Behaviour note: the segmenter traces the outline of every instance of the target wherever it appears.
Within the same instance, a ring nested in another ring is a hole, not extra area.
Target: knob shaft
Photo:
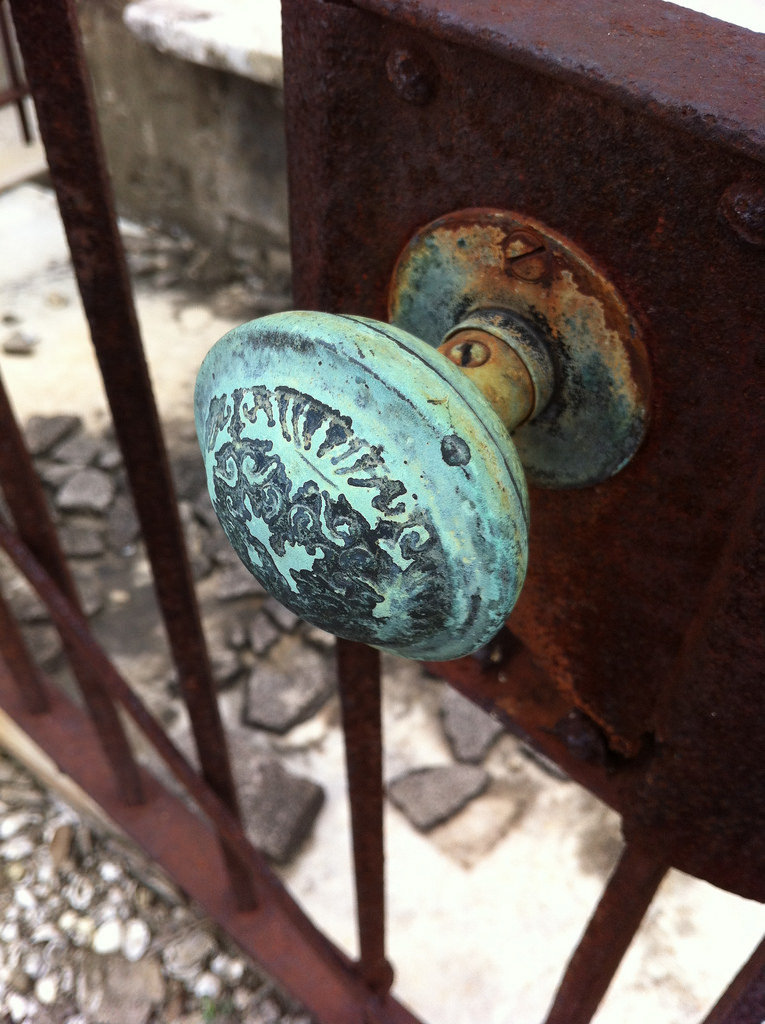
[[[225,532],[243,562],[263,586],[300,617],[332,633],[419,660],[445,660],[466,655],[489,641],[503,625],[521,589],[527,564],[528,502],[523,471],[507,430],[486,398],[458,367],[414,335],[387,324],[358,317],[292,311],[263,318],[230,331],[210,350],[199,372],[195,397],[196,424],[211,498]]]

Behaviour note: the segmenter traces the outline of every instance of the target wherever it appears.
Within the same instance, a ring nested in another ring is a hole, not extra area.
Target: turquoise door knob
[[[353,316],[296,311],[265,317],[229,331],[208,353],[197,378],[194,413],[211,499],[228,538],[246,566],[269,592],[302,618],[334,634],[419,660],[447,660],[467,655],[490,641],[506,622],[526,577],[528,545],[528,498],[524,473],[536,487],[575,488],[602,484],[628,464],[640,446],[648,421],[651,373],[639,326],[614,287],[575,245],[540,224],[506,211],[480,208],[453,212],[418,230],[401,253],[388,287],[389,324]]]
[[[213,346],[199,371],[195,395],[196,426],[212,502],[226,534],[245,566],[275,597],[302,618],[334,634],[419,660],[447,660],[469,654],[489,641],[503,625],[518,596],[527,570],[528,502],[523,470],[506,426],[477,385],[454,363],[470,364],[470,344],[457,346],[451,360],[421,339],[397,327],[359,317],[303,312],[270,315],[232,330]]]

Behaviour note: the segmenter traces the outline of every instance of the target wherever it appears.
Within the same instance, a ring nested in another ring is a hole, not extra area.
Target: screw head
[[[550,269],[550,253],[544,239],[532,229],[522,228],[508,235],[503,244],[505,273],[528,283],[538,283],[548,276]]]
[[[765,186],[751,181],[739,181],[729,187],[724,193],[720,202],[720,211],[722,216],[735,233],[746,243],[759,248],[765,247]]]
[[[387,76],[396,94],[404,101],[414,105],[425,105],[433,98],[436,88],[438,73],[432,61],[424,53],[418,53],[406,48],[396,48],[390,51],[386,60],[386,68]]]

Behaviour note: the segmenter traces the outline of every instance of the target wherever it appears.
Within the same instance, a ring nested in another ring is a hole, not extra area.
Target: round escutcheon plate
[[[530,483],[540,486],[565,488],[593,485],[620,471],[635,453],[644,436],[648,421],[650,378],[648,361],[638,325],[614,287],[579,249],[543,225],[517,214],[490,209],[470,209],[445,215],[418,231],[399,258],[389,289],[389,320],[394,324],[438,347],[447,333],[476,310],[499,308],[515,313],[540,330],[547,341],[557,386],[545,410],[515,431],[513,437]]]
[[[446,659],[464,656],[489,641],[504,624],[524,581],[527,553],[527,499],[523,471],[508,434],[488,402],[460,370],[422,341],[395,327],[361,318],[295,311],[266,317],[232,330],[211,349],[199,372],[195,397],[196,424],[212,501],[227,536],[248,569],[278,598],[302,618],[336,634],[416,659]]]

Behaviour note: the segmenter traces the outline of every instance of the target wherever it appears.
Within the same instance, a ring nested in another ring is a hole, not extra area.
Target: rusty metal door
[[[284,48],[296,307],[385,318],[388,286],[400,252],[419,228],[458,209],[497,207],[544,224],[588,253],[625,297],[645,339],[651,367],[650,428],[638,454],[618,477],[587,489],[555,491],[531,487],[530,575],[506,628],[480,657],[430,666],[460,691],[495,714],[622,815],[626,849],[564,974],[547,1024],[589,1022],[667,869],[674,866],[748,898],[765,901],[765,768],[763,764],[763,442],[762,379],[765,222],[765,45],[760,36],[651,0],[636,7],[611,1],[477,5],[458,0],[284,0]],[[3,604],[0,688],[4,708],[223,924],[234,938],[325,1022],[414,1021],[390,993],[393,974],[385,954],[379,663],[376,651],[345,640],[337,644],[356,868],[360,960],[352,964],[305,917],[244,837],[183,545],[165,455],[142,355],[71,6],[62,0],[40,7],[16,0],[14,16],[79,282],[155,575],[159,599],[197,739],[201,778],[171,744],[89,635],[10,408],[2,404],[0,472],[16,531],[0,523],[0,544],[40,593],[62,635],[89,712],[78,711],[39,676]],[[115,706],[135,719],[206,815],[203,824],[135,764]],[[765,1015],[765,944],[761,946],[706,1021],[755,1024]]]

